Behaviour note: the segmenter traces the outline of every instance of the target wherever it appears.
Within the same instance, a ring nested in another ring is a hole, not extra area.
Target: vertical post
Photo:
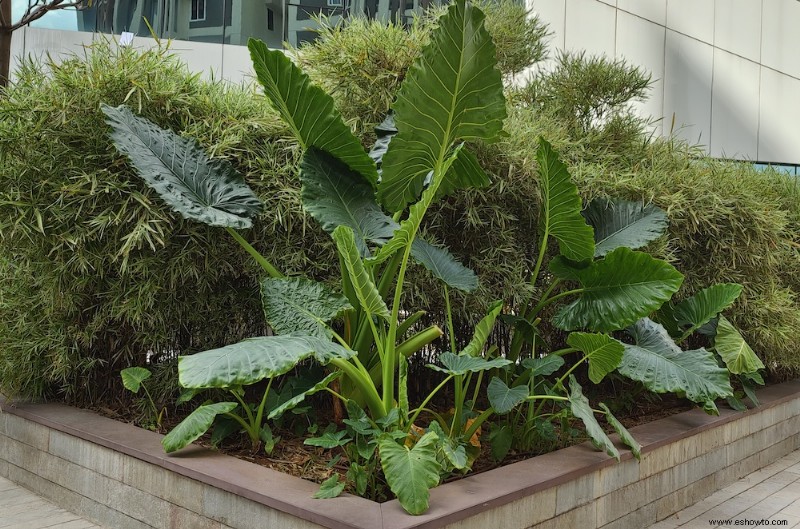
[[[0,87],[5,87],[8,83],[10,73],[11,51],[11,45],[12,33],[10,29],[12,23],[11,16],[11,0],[0,0]]]

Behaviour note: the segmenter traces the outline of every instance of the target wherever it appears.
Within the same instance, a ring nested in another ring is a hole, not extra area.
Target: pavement
[[[75,514],[67,511],[4,478],[0,477],[0,529],[93,529],[103,529],[102,527]]]
[[[697,503],[650,527],[650,529],[679,529],[763,527],[800,528],[800,449],[770,465],[718,491]]]

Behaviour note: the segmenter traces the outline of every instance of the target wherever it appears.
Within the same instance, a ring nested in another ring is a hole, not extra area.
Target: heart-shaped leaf
[[[334,473],[331,477],[327,479],[320,485],[320,489],[313,495],[313,498],[318,499],[328,499],[338,497],[344,490],[347,482],[339,482],[339,474]]]
[[[589,363],[589,378],[594,384],[599,384],[606,375],[618,368],[624,353],[624,347],[616,340],[605,334],[596,334],[573,332],[567,337],[567,344],[583,352]]]
[[[757,356],[738,331],[724,316],[720,316],[714,341],[714,346],[716,351],[724,361],[729,371],[734,374],[742,374],[753,373],[765,368],[764,364]]]
[[[502,415],[510,411],[528,397],[528,387],[524,385],[509,388],[502,380],[497,377],[493,377],[487,388],[487,394],[490,404],[495,412]]]
[[[494,327],[495,322],[503,307],[502,301],[496,301],[490,307],[486,316],[476,325],[473,337],[469,344],[461,351],[460,355],[466,355],[475,357],[480,356],[491,332]]]
[[[623,443],[629,447],[632,453],[637,460],[641,460],[641,445],[619,421],[611,412],[609,408],[603,403],[599,403],[599,407],[605,412],[606,421],[611,425],[618,434]]]
[[[466,355],[457,355],[450,352],[444,352],[439,357],[439,361],[443,367],[440,367],[429,363],[426,367],[442,372],[453,375],[464,375],[471,372],[476,372],[505,366],[512,363],[510,360],[499,358],[488,360],[482,357],[474,357]]]
[[[619,461],[620,457],[619,452],[611,440],[596,420],[594,413],[587,398],[582,393],[582,388],[573,375],[569,375],[569,397],[570,409],[573,415],[582,421],[592,442],[597,448],[606,452],[609,456],[613,457]]]
[[[706,324],[731,305],[741,293],[743,286],[733,283],[720,283],[704,289],[689,298],[683,300],[675,305],[669,304],[664,305],[658,312],[657,319],[669,331],[671,335],[680,340],[685,338]]]
[[[618,372],[624,376],[641,382],[651,391],[658,393],[670,392],[684,394],[693,402],[701,403],[727,397],[733,394],[727,369],[719,367],[712,353],[704,349],[682,351],[674,342],[664,327],[647,318],[643,318],[627,331],[634,339],[635,344],[623,344],[625,351]]]
[[[438,437],[434,432],[428,432],[419,439],[411,450],[388,437],[382,438],[378,443],[381,463],[387,482],[403,508],[409,513],[414,515],[421,514],[428,509],[429,499],[429,489],[438,485],[441,467],[436,456]]]
[[[554,319],[555,325],[566,330],[585,328],[600,332],[608,332],[625,328],[656,310],[678,290],[683,280],[683,275],[668,263],[641,252],[636,252],[622,246],[608,254],[604,259],[596,261],[586,268],[572,270],[582,287],[579,299],[558,311]]]
[[[257,77],[270,101],[304,148],[315,147],[326,151],[340,160],[372,184],[377,182],[377,168],[350,129],[343,121],[330,95],[312,83],[307,75],[294,65],[282,50],[270,50],[264,42],[250,38],[248,46]]]
[[[418,198],[428,175],[450,150],[455,139],[467,140],[474,139],[494,140],[500,132],[506,113],[501,74],[497,69],[495,47],[484,25],[484,15],[474,6],[461,0],[456,0],[439,20],[439,27],[432,33],[430,42],[409,69],[393,107],[398,134],[393,138],[383,159],[381,181],[378,187],[378,200],[391,212],[399,211]]]
[[[523,360],[523,366],[524,368],[533,370],[532,376],[548,376],[554,373],[564,365],[564,359],[560,356],[552,354],[549,354],[540,358],[531,358]]]
[[[324,378],[309,388],[281,403],[270,411],[267,418],[271,420],[279,417],[288,411],[294,408],[302,402],[308,397],[317,393],[323,390],[334,380],[338,378],[343,374],[340,370],[329,374]]]
[[[130,367],[120,371],[120,373],[124,387],[134,393],[138,393],[139,390],[143,381],[151,377],[152,373],[148,369],[140,367]]]
[[[572,181],[565,164],[559,159],[558,155],[544,138],[540,138],[536,155],[540,177],[540,188],[542,195],[542,212],[539,224],[540,230],[546,235],[551,235],[558,241],[561,254],[570,260],[578,261],[593,258],[595,250],[593,231],[581,214],[582,202],[576,186]]]

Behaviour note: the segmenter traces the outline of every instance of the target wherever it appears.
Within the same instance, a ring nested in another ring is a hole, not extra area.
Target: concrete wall
[[[494,526],[512,529],[552,529],[566,527],[594,527],[610,529],[646,527],[668,517],[742,477],[768,465],[800,447],[800,380],[764,389],[759,394],[762,406],[744,413],[723,409],[717,418],[695,410],[630,429],[643,446],[640,463],[625,451],[619,463],[585,443],[449,483],[431,490],[430,511],[420,516],[408,516],[395,500],[381,504],[346,494],[328,501],[311,499],[318,485],[195,446],[167,457],[160,448],[160,435],[87,412],[57,404],[12,406],[0,399],[0,475],[26,487],[69,510],[114,528],[177,528],[244,529],[272,527],[307,529],[316,527],[380,529],[424,528],[481,529]]]
[[[650,71],[655,81],[648,101],[636,106],[643,115],[661,119],[654,127],[655,132],[666,135],[672,132],[690,142],[704,145],[711,156],[790,164],[800,162],[800,57],[796,50],[796,32],[800,25],[800,2],[793,0],[527,0],[532,8],[553,30],[552,48],[563,50],[585,50],[589,53],[623,58]],[[242,46],[175,41],[173,47],[188,63],[193,70],[204,72],[206,77],[222,78],[238,83],[248,78],[250,67],[247,49]],[[27,28],[14,35],[14,55],[50,53],[55,57],[78,50],[94,37],[87,33]],[[150,38],[136,40],[136,46],[153,45]],[[276,30],[281,27],[280,10],[275,10]],[[264,24],[261,14],[254,18]]]
[[[171,50],[185,62],[192,71],[202,72],[204,79],[224,79],[233,83],[249,82],[252,78],[252,66],[247,46],[217,44],[174,40],[171,45]],[[21,56],[43,57],[49,54],[56,61],[75,55],[82,56],[86,47],[96,39],[110,38],[109,35],[26,27],[15,32],[12,41],[12,49],[11,78],[14,79],[14,72]],[[142,50],[156,45],[155,41],[148,37],[135,37],[133,46]]]
[[[800,3],[795,0],[532,0],[532,8],[554,31],[552,44],[555,49],[586,52],[625,59],[650,71],[655,81],[650,100],[637,106],[643,114],[663,119],[655,128],[658,133],[668,134],[672,129],[681,138],[704,145],[711,156],[785,163],[800,163],[800,55],[796,51],[797,29],[800,25]]]

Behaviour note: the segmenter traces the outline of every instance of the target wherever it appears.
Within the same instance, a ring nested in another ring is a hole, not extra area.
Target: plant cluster
[[[479,8],[458,0],[437,21],[427,43],[409,69],[371,151],[365,151],[335,108],[334,101],[280,51],[271,51],[259,40],[248,43],[256,72],[267,98],[303,150],[300,164],[301,198],[305,209],[333,239],[341,277],[337,287],[287,271],[254,248],[237,230],[250,228],[264,205],[227,161],[209,158],[194,141],[161,128],[123,107],[102,106],[114,142],[151,189],[184,219],[224,228],[264,271],[260,289],[265,320],[273,333],[179,358],[179,383],[191,393],[220,389],[231,399],[203,402],[162,440],[168,453],[186,446],[214,426],[219,416],[249,437],[255,450],[264,444],[269,452],[276,441],[267,421],[281,416],[315,393],[328,392],[347,412],[343,430],[329,429],[307,443],[328,448],[343,447],[350,463],[345,481],[336,475],[323,483],[317,497],[335,497],[348,487],[356,493],[378,495],[382,478],[409,514],[420,514],[428,508],[428,490],[450,474],[467,472],[479,454],[482,433],[490,424],[493,455],[501,460],[514,442],[526,443],[531,434],[579,419],[594,445],[619,459],[619,453],[596,417],[601,416],[638,458],[639,445],[604,403],[592,407],[574,373],[585,364],[593,384],[615,371],[658,393],[675,392],[716,414],[716,399],[735,398],[729,374],[739,375],[749,396],[763,366],[722,312],[740,295],[739,284],[716,284],[679,303],[670,302],[684,278],[670,263],[637,250],[662,236],[667,224],[665,212],[654,206],[619,200],[595,200],[585,207],[565,165],[547,141],[540,138],[535,154],[541,193],[537,254],[530,276],[528,294],[518,306],[496,301],[475,327],[470,341],[458,350],[451,306],[451,290],[473,292],[479,277],[442,246],[428,242],[420,230],[431,207],[458,190],[486,187],[490,182],[471,146],[496,142],[502,136],[507,107],[495,48]],[[439,325],[420,326],[422,312],[407,309],[406,275],[413,259],[438,279],[450,347],[429,367],[445,376],[418,404],[409,398],[408,358],[444,335]],[[273,382],[308,359],[329,370],[311,385],[270,400]],[[542,338],[542,322],[553,306],[552,325],[566,332],[566,348],[552,350]],[[713,352],[701,347],[683,352],[678,345],[697,331],[712,337]],[[488,345],[497,320],[502,318],[512,336],[507,349]],[[428,406],[436,394],[450,384],[453,397],[445,411]],[[247,387],[265,386],[257,404],[244,401]],[[551,241],[559,249],[544,269]]]

